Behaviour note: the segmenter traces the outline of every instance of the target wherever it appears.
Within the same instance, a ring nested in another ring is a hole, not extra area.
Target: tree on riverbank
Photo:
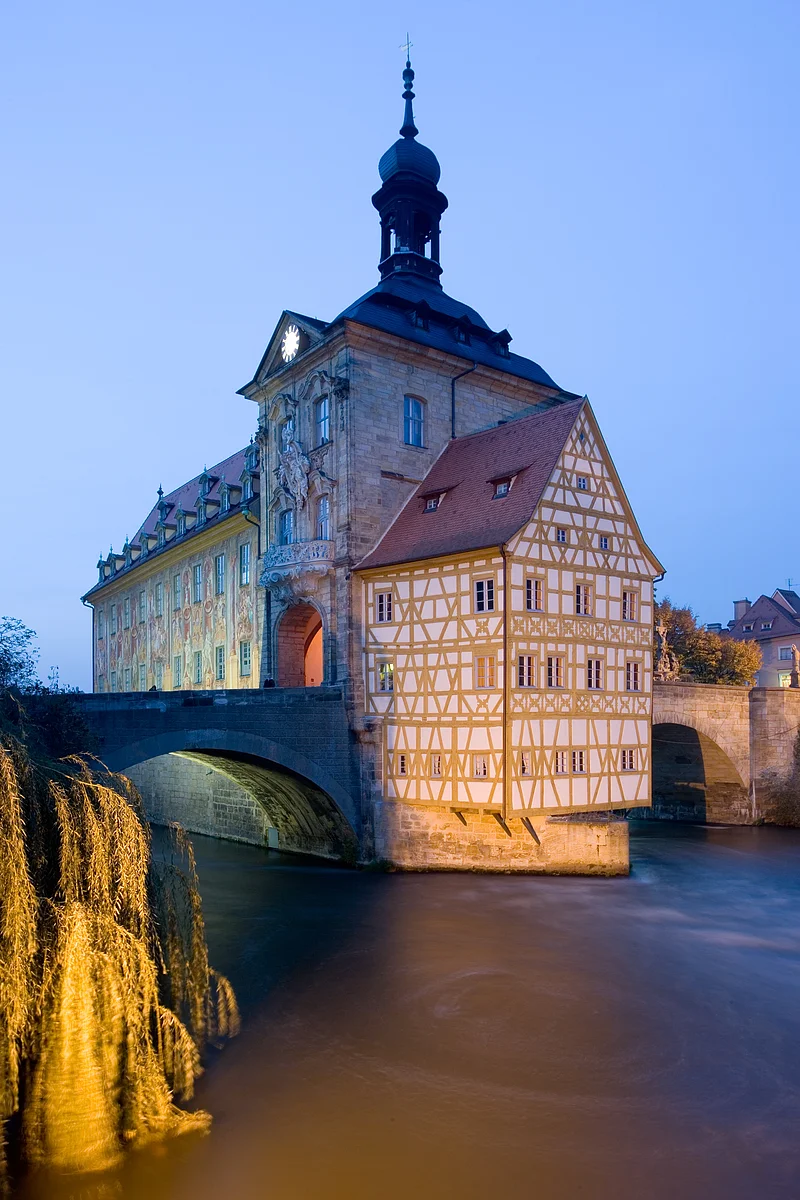
[[[0,718],[0,1146],[7,1143],[13,1171],[27,1164],[78,1172],[113,1167],[125,1146],[208,1127],[209,1115],[180,1108],[174,1100],[191,1098],[203,1048],[238,1032],[238,1012],[229,982],[209,968],[192,847],[181,830],[174,829],[171,862],[153,864],[148,830],[136,790],[129,781],[75,755],[56,761],[48,752],[40,724],[28,720],[22,700],[6,692]],[[0,1164],[0,1191],[8,1172],[4,1160]]]
[[[690,606],[675,607],[668,597],[655,604],[655,627],[666,629],[666,640],[677,661],[681,677],[693,682],[751,685],[762,664],[761,648],[755,642],[738,640],[718,633],[700,625]]]

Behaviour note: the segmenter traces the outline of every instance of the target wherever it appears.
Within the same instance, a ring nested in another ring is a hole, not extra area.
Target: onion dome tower
[[[379,162],[379,174],[384,184],[372,198],[372,203],[379,213],[381,222],[381,254],[379,266],[382,280],[402,273],[420,276],[438,285],[440,273],[440,219],[448,204],[447,198],[437,187],[440,176],[440,166],[433,152],[416,140],[418,131],[414,123],[412,86],[415,74],[408,59],[403,73],[405,110],[399,139],[388,149]]]

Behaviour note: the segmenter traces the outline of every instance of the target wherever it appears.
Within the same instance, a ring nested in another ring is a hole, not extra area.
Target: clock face
[[[287,327],[281,343],[281,351],[282,357],[285,362],[291,361],[297,353],[300,345],[300,331],[296,325],[292,324]]]

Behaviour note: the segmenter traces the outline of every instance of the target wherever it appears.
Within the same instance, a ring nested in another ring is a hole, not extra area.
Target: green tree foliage
[[[23,690],[35,688],[38,682],[36,671],[36,664],[38,657],[38,650],[33,644],[36,634],[16,618],[5,616],[0,618],[0,691],[13,687]]]
[[[665,627],[668,644],[678,659],[682,672],[696,682],[741,685],[752,684],[762,664],[761,649],[755,641],[740,641],[710,630],[699,624],[696,616],[690,606],[675,607],[668,597],[655,605],[655,625]]]

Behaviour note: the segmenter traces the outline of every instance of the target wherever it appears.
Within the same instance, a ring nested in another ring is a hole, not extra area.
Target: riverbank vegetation
[[[204,1048],[237,1033],[237,1004],[228,981],[209,967],[193,851],[181,829],[173,828],[170,862],[154,863],[139,797],[129,780],[106,771],[99,762],[73,751],[57,758],[52,751],[69,740],[65,729],[48,726],[46,697],[39,697],[33,717],[27,712],[28,698],[8,691],[0,696],[0,1130],[5,1151],[0,1156],[0,1189],[7,1187],[9,1175],[40,1164],[67,1173],[108,1169],[118,1161],[125,1147],[208,1127],[210,1116],[178,1106],[191,1099]]]

